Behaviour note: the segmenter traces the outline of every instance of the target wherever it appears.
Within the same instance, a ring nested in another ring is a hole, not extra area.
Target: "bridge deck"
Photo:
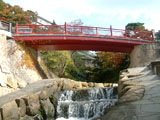
[[[16,33],[14,36],[14,40],[21,41],[23,41],[28,45],[37,49],[48,50],[52,49],[53,50],[98,50],[103,51],[124,52],[131,52],[131,51],[135,45],[145,44],[154,42],[153,41],[153,33],[148,31],[132,31],[116,29],[108,28],[92,27],[84,26],[80,26],[60,25],[16,25]]]

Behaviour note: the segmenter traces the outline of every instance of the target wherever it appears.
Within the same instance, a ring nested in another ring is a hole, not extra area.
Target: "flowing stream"
[[[57,109],[57,119],[55,120],[91,120],[100,116],[103,115],[105,110],[110,107],[114,105],[118,99],[117,91],[117,87],[113,87],[109,88],[90,88],[86,89],[68,90],[62,91],[59,97]]]

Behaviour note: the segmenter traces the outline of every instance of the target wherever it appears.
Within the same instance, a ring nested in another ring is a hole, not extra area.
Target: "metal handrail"
[[[20,24],[16,24],[16,34],[58,34],[75,35],[84,35],[101,36],[117,37],[128,38],[133,38],[141,40],[149,40],[154,41],[154,36],[152,31],[144,31],[130,30],[116,29],[111,27],[109,28],[98,27],[86,26],[82,26],[66,25],[68,24],[62,25],[28,25],[30,24],[24,25]]]

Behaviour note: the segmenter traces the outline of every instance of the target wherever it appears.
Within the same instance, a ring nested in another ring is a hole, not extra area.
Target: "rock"
[[[118,90],[118,94],[120,98],[121,96],[123,96],[128,90],[131,89],[132,86],[128,86],[120,90],[120,89]],[[118,87],[119,88],[119,87]]]
[[[139,73],[137,74],[128,74],[128,78],[141,76],[145,74]]]
[[[1,72],[0,73],[0,84],[2,87],[6,87],[7,85],[6,86],[7,80],[7,76]]]
[[[80,82],[75,82],[74,87],[75,89],[79,89],[82,88],[82,83]]]
[[[45,120],[41,114],[39,114],[41,113],[37,114],[34,116],[33,115],[34,120]],[[47,118],[47,120],[48,120],[48,119]]]
[[[103,88],[104,87],[103,83],[95,83],[95,87],[102,87]]]
[[[16,102],[18,106],[19,110],[20,116],[23,117],[26,115],[26,105],[23,99],[16,99]]]
[[[89,82],[88,85],[90,87],[94,87],[95,86],[93,82]]]
[[[87,88],[88,87],[88,83],[86,82],[80,82],[82,83],[82,87],[86,87]]]
[[[8,65],[4,64],[2,65],[0,65],[1,71],[3,73],[8,74],[12,73],[10,71],[10,67],[9,69]]]
[[[41,112],[43,117],[43,113],[45,117],[46,115],[48,120],[48,118],[54,118],[55,114],[55,109],[53,105],[50,101],[49,99],[45,100],[41,100],[40,104],[41,102]]]
[[[124,93],[121,95],[122,97],[121,96],[118,102],[119,104],[122,103],[126,103],[135,101],[140,100],[141,100],[144,94],[144,90],[145,92],[144,87],[145,86],[127,86],[129,87],[125,87],[127,88],[123,90],[127,90],[122,92]]]
[[[19,120],[34,120],[34,118],[30,116],[26,115]]]
[[[130,79],[126,76],[122,78],[119,80],[124,81],[128,80]]]
[[[22,80],[17,82],[19,88],[23,88],[27,86],[28,84],[28,83]]]
[[[59,88],[59,90],[62,90],[63,88],[63,79],[57,79],[55,80]]]
[[[105,86],[103,87],[110,87],[110,85],[111,84],[107,83],[102,84]]]
[[[126,103],[140,100],[141,98],[142,100],[142,96],[137,95],[133,93],[129,95],[126,95],[125,97],[125,95],[121,97],[117,103],[117,104],[121,104],[124,103],[122,104]],[[131,96],[132,96],[132,97],[131,98]]]
[[[52,94],[53,96],[53,93],[58,91],[58,87],[57,84],[51,84],[53,85],[49,85],[44,88],[45,89],[41,91],[39,98],[42,100],[48,99]]]
[[[74,82],[70,81],[72,80],[64,79],[63,86],[64,91],[66,89],[71,89],[69,90],[73,89],[74,85]]]
[[[117,83],[113,83],[112,86],[113,87],[118,87],[118,84]]]
[[[14,76],[11,76],[7,78],[7,83],[6,84],[10,87],[15,89],[19,87],[18,86],[17,81],[12,77]]]
[[[53,95],[49,98],[51,103],[55,106],[57,105],[57,98]]]
[[[122,85],[127,86],[134,86],[138,85],[141,81],[126,81],[122,83],[124,84]]]
[[[25,103],[27,106],[27,107],[26,111],[27,115],[33,116],[39,113],[40,108],[39,97],[37,94],[33,94],[28,96],[23,98],[25,102]]]
[[[11,101],[13,102],[10,102],[2,106],[1,110],[3,118],[3,120],[19,120],[20,118],[19,110],[17,105],[15,101]]]

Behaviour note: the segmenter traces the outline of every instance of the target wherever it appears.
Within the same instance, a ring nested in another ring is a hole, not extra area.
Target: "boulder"
[[[50,118],[54,118],[55,114],[55,109],[53,105],[50,101],[49,99],[45,100],[42,100],[40,101],[41,105],[41,112],[42,116],[46,116],[48,120],[49,117]]]
[[[120,81],[126,81],[130,79],[126,76],[122,78],[121,77]]]
[[[103,88],[104,87],[103,83],[95,83],[95,87],[99,87]]]
[[[13,102],[10,102],[6,104],[5,104],[1,107],[1,111],[3,118],[3,120],[19,120],[20,118],[19,110],[17,105],[15,101],[11,101]]]
[[[60,78],[56,79],[55,81],[57,84],[59,88],[59,90],[63,89],[63,79],[58,79]]]
[[[57,84],[51,84],[53,85],[49,85],[44,88],[41,92],[39,98],[42,100],[48,99],[51,95],[54,95],[52,94],[58,91],[58,87]]]
[[[23,117],[26,115],[26,105],[23,99],[16,99],[16,102],[18,106],[19,110],[20,116]]]
[[[118,87],[118,84],[117,83],[113,83],[112,86],[113,87]]]
[[[30,116],[26,115],[19,120],[34,120],[34,118]]]
[[[23,98],[25,102],[25,103],[27,106],[27,107],[26,111],[27,115],[33,116],[39,113],[40,108],[39,97],[37,94],[34,94],[27,96]]]
[[[88,85],[90,87],[94,87],[95,86],[93,82],[89,82]]]
[[[80,82],[75,82],[74,87],[75,89],[79,89],[82,88],[82,83]]]
[[[66,89],[72,90],[74,86],[74,82],[68,79],[64,79],[63,83],[63,87],[64,91]]]
[[[104,87],[110,87],[110,83],[104,83],[104,85],[103,83]]]
[[[123,91],[121,94],[121,96],[118,102],[119,103],[124,103],[131,102],[139,100],[141,100],[143,96],[145,91],[144,86],[139,86],[141,85],[135,86],[137,85],[133,86],[127,86]]]
[[[82,83],[82,87],[86,87],[87,88],[88,87],[88,83],[86,82],[80,82]]]

